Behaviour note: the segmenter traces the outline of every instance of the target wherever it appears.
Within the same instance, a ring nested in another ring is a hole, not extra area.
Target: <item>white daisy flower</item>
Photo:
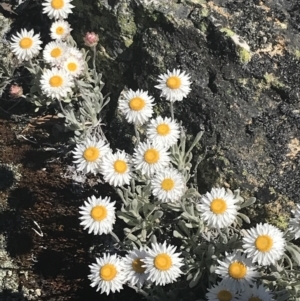
[[[177,143],[177,141],[180,135],[179,125],[174,121],[170,118],[163,118],[159,116],[155,119],[151,119],[146,132],[147,138],[152,141],[160,144],[167,148]]]
[[[290,218],[289,225],[289,231],[294,234],[295,239],[298,239],[300,236],[300,205],[298,204],[297,203],[297,207],[296,211],[294,210],[292,210],[292,214],[293,213],[295,217],[294,218]]]
[[[79,212],[81,216],[79,219],[83,221],[79,224],[84,226],[84,230],[87,229],[89,234],[93,232],[95,236],[96,235],[107,234],[113,231],[113,225],[116,219],[115,216],[115,202],[110,202],[110,197],[105,197],[104,199],[93,196],[90,198],[88,198],[88,202],[85,200],[85,205],[80,207],[80,211]]]
[[[147,254],[143,247],[139,248],[141,249],[135,249],[129,252],[123,260],[124,260],[125,271],[127,275],[128,282],[133,286],[135,286],[135,285],[139,288],[141,288],[146,281],[148,275],[149,274],[145,273],[146,268],[142,266],[145,265],[144,260]]]
[[[72,47],[68,47],[68,54],[70,57],[74,57],[80,60],[84,59],[83,58],[83,54],[78,48],[74,47],[70,46]]]
[[[154,98],[148,95],[148,92],[141,90],[134,91],[130,89],[130,90],[120,95],[119,102],[119,109],[124,115],[126,119],[129,123],[135,123],[133,124],[141,125],[148,121],[148,119],[152,116],[154,103],[153,105]]]
[[[163,244],[159,243],[152,243],[152,248],[147,250],[147,255],[143,260],[146,265],[142,266],[146,268],[145,273],[149,273],[147,280],[153,281],[157,285],[165,285],[174,282],[182,273],[179,267],[183,266],[183,259],[178,257],[182,254],[180,253],[175,253],[177,247],[170,245],[167,246],[166,241]]]
[[[50,28],[50,35],[52,39],[57,40],[65,40],[69,35],[72,30],[69,23],[67,21],[63,20],[58,20],[54,22],[53,22]]]
[[[169,154],[166,149],[162,146],[155,143],[152,144],[149,140],[145,142],[140,142],[137,146],[134,151],[133,158],[133,162],[137,170],[140,170],[143,175],[147,175],[149,177],[153,175],[153,174],[162,170],[169,165],[170,159]]]
[[[151,180],[151,190],[153,195],[159,200],[163,202],[175,202],[181,199],[184,194],[186,187],[186,183],[185,179],[183,175],[173,168],[166,168],[168,169],[163,169],[157,172]]]
[[[245,235],[243,239],[243,247],[245,252],[251,257],[253,262],[258,262],[259,265],[264,265],[264,266],[273,264],[283,256],[285,247],[285,240],[282,233],[279,229],[272,225],[266,223],[264,224],[261,223],[256,225],[256,228],[251,228],[247,230]]]
[[[96,174],[100,170],[100,166],[102,159],[107,153],[111,151],[108,144],[102,139],[98,139],[94,136],[95,137],[87,137],[84,141],[79,144],[77,144],[75,149],[73,152],[75,160],[74,162],[77,166],[77,170],[81,171],[84,173],[88,173],[90,172]]]
[[[19,60],[21,61],[25,60],[26,61],[31,59],[38,54],[41,49],[40,44],[42,44],[42,41],[40,39],[40,35],[38,34],[34,35],[34,31],[32,30],[28,31],[25,29],[21,29],[21,32],[18,32],[16,35],[12,36],[12,42],[10,43],[12,52],[16,55]]]
[[[260,285],[254,284],[253,287],[250,288],[250,287],[246,289],[243,293],[240,298],[241,301],[273,301],[276,299],[273,299],[273,294],[262,285]]]
[[[161,90],[161,96],[172,102],[177,101],[181,101],[188,95],[191,90],[190,86],[191,84],[189,75],[177,69],[173,69],[172,73],[168,69],[166,74],[164,74],[160,75],[158,80],[159,84],[155,86],[156,88]]]
[[[66,57],[67,52],[67,48],[66,44],[59,42],[49,42],[45,47],[43,53],[43,57],[46,62],[52,65],[59,65]]]
[[[96,263],[89,266],[91,273],[88,277],[91,281],[91,287],[97,287],[97,291],[101,290],[101,293],[106,293],[108,296],[111,291],[113,293],[118,292],[123,289],[123,285],[126,281],[126,275],[124,272],[124,267],[123,260],[117,257],[117,255],[104,254],[102,258],[96,258]]]
[[[64,69],[66,70],[68,74],[75,78],[81,75],[84,69],[84,64],[83,60],[78,58],[74,56],[70,56],[72,57],[68,57],[63,64]]]
[[[50,69],[52,70],[47,69],[44,71],[40,81],[41,85],[41,88],[44,94],[46,94],[48,97],[60,99],[61,98],[67,97],[67,94],[72,92],[72,88],[74,84],[72,80],[66,72],[65,70],[61,70],[56,68]]]
[[[68,14],[72,14],[72,10],[71,9],[75,7],[71,4],[71,0],[46,0],[42,3],[43,9],[43,13],[49,15],[47,16],[51,19],[64,19],[68,18]]]
[[[226,192],[224,188],[214,188],[209,192],[208,192],[200,198],[200,203],[198,206],[198,210],[202,213],[202,217],[206,222],[209,227],[214,228],[222,228],[230,226],[234,221],[236,219],[238,206],[234,204],[238,201],[232,193]]]
[[[122,186],[126,184],[128,185],[132,176],[130,158],[124,151],[118,151],[116,154],[109,153],[104,157],[100,167],[101,168],[101,172],[106,182],[113,186]]]
[[[219,265],[215,271],[216,274],[218,274],[223,278],[222,283],[223,284],[235,291],[243,291],[252,284],[253,286],[253,281],[255,277],[259,277],[260,274],[256,271],[256,267],[253,265],[252,261],[239,251],[236,251],[231,254],[225,253],[226,257],[223,261],[218,260]]]
[[[239,296],[233,289],[221,283],[217,283],[219,284],[213,286],[212,288],[208,289],[208,293],[206,295],[206,299],[207,297],[208,301],[240,301]]]

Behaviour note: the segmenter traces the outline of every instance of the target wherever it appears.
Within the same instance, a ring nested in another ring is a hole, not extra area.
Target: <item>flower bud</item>
[[[12,85],[11,84],[9,91],[9,96],[12,98],[18,98],[22,96],[23,94],[23,88],[20,86],[16,84]]]
[[[96,46],[99,40],[99,36],[93,32],[87,32],[84,38],[83,37],[85,45],[89,47],[93,47]]]

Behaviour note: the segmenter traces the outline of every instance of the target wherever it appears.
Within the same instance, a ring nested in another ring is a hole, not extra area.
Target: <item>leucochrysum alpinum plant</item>
[[[112,149],[101,128],[101,111],[107,103],[101,93],[103,85],[100,74],[96,70],[96,48],[100,38],[94,33],[86,33],[84,44],[92,49],[93,56],[91,69],[88,64],[90,56],[84,49],[79,50],[71,36],[71,25],[65,20],[72,11],[71,0],[45,0],[42,11],[54,20],[49,30],[52,40],[42,50],[40,36],[32,30],[23,29],[11,38],[11,49],[17,59],[33,74],[32,85],[26,99],[43,109],[51,105],[61,110],[60,115],[64,117],[67,129],[74,131],[76,145],[73,150],[75,178],[83,182],[87,175],[91,174],[101,178],[115,189],[119,198],[114,200],[104,195],[91,195],[79,209],[80,223],[89,234],[98,235],[109,234],[113,242],[110,252],[103,253],[89,265],[91,286],[101,293],[111,294],[120,291],[126,284],[148,300],[268,301],[299,300],[300,296],[300,249],[291,241],[300,237],[300,205],[296,211],[288,229],[284,233],[273,225],[266,223],[252,224],[244,230],[244,223],[250,224],[249,218],[240,211],[256,202],[253,197],[247,200],[242,199],[239,190],[231,191],[225,188],[213,187],[203,195],[199,194],[197,187],[197,167],[201,160],[192,157],[194,148],[199,142],[204,132],[199,132],[193,141],[188,141],[186,130],[181,121],[174,117],[175,102],[183,101],[191,91],[191,75],[176,68],[158,76],[156,88],[160,90],[160,99],[156,99],[143,89],[122,91],[118,101],[118,109],[124,121],[130,123],[134,127],[133,154],[119,149]],[[164,101],[170,108],[169,116],[154,115],[155,103]],[[120,219],[127,225],[124,229],[124,236],[120,239],[114,232],[114,228]],[[18,95],[20,89],[11,87],[12,94]],[[116,203],[121,203],[121,208],[116,213]]]

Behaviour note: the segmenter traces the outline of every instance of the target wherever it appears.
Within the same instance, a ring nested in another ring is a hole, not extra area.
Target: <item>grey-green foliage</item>
[[[0,95],[1,97],[5,89],[13,80],[15,71],[18,66],[18,63],[15,57],[7,56],[10,58],[5,61],[2,61],[0,64],[0,79],[1,77],[0,84]]]
[[[1,77],[0,84],[0,95],[1,97],[7,85],[9,84],[13,81],[13,77],[15,70],[19,65],[19,64],[17,60],[12,54],[9,46],[9,42],[7,41],[5,37],[6,33],[10,30],[10,26],[12,22],[11,18],[7,18],[2,14],[0,14],[0,36],[1,40],[0,47],[0,79]]]
[[[178,280],[175,286],[170,290],[163,290],[156,286],[144,288],[143,294],[145,293],[148,300],[170,300],[175,298],[179,300],[205,300],[199,296],[193,296],[193,288],[205,294],[210,284],[217,284],[218,276],[214,271],[219,264],[218,260],[225,260],[227,254],[237,250],[242,250],[244,232],[243,227],[245,223],[250,223],[250,218],[240,211],[233,226],[222,229],[212,229],[206,226],[198,208],[200,195],[197,191],[197,186],[194,180],[199,160],[195,160],[194,168],[192,162],[192,151],[200,139],[203,133],[199,132],[190,148],[186,149],[186,134],[182,130],[179,145],[171,148],[171,156],[173,165],[184,174],[188,187],[185,194],[178,203],[161,203],[151,196],[150,181],[140,174],[131,180],[131,186],[117,189],[123,203],[121,210],[116,214],[128,225],[124,229],[125,238],[122,243],[126,249],[132,246],[144,246],[156,241],[157,237],[164,238],[171,242],[173,237],[179,241],[178,250],[184,258],[185,264],[182,268],[184,275],[182,281]],[[269,268],[256,266],[262,277],[256,281],[274,291],[277,300],[283,301],[288,300],[297,301],[300,295],[300,281],[299,277],[300,255],[300,248],[289,241],[283,258]],[[240,210],[254,204],[256,200],[253,196],[245,200],[240,194],[240,190],[231,191],[227,189],[227,193],[231,193]],[[290,234],[290,240],[294,237]]]
[[[67,130],[74,131],[76,136],[79,138],[86,135],[89,129],[97,127],[100,124],[101,120],[100,114],[103,108],[107,105],[109,101],[109,97],[104,97],[101,92],[104,85],[105,84],[101,81],[102,75],[95,70],[93,70],[88,73],[88,76],[85,81],[81,80],[76,80],[75,83],[78,93],[71,98],[73,99],[68,99],[69,104],[64,108],[61,102],[61,111],[63,112],[58,114],[58,115],[65,118],[65,126]]]

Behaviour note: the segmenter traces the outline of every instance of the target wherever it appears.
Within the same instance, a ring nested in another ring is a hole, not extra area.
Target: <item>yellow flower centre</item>
[[[71,72],[73,72],[77,70],[77,64],[73,62],[71,62],[67,64],[67,69]]]
[[[94,207],[93,207],[90,214],[92,218],[96,221],[100,221],[104,220],[107,216],[107,210],[105,206],[99,205]]]
[[[142,267],[143,264],[144,266],[144,262],[139,258],[137,258],[132,261],[132,266],[133,270],[137,273],[144,273],[146,269],[147,268]]]
[[[64,7],[64,0],[52,0],[51,3],[52,8],[55,9],[60,9]]]
[[[158,255],[154,258],[154,265],[156,269],[163,271],[169,270],[170,269],[172,265],[172,261],[170,256],[167,254],[163,253]]]
[[[102,267],[101,267],[99,275],[101,279],[105,281],[109,281],[113,280],[116,276],[117,275],[117,271],[116,267],[112,264],[106,264]]]
[[[55,31],[56,33],[56,34],[60,35],[64,34],[64,28],[62,26],[58,26]]]
[[[161,188],[166,191],[168,191],[172,189],[173,189],[174,185],[174,183],[173,179],[169,178],[164,179],[161,183]]]
[[[89,147],[84,151],[83,156],[86,161],[93,162],[97,160],[100,156],[100,152],[98,148],[94,147]]]
[[[127,165],[125,161],[121,160],[116,160],[114,164],[114,169],[117,173],[121,173],[121,174],[125,173],[127,169]]]
[[[165,136],[170,133],[170,128],[168,124],[161,124],[159,125],[158,125],[156,129],[158,134],[164,136]]]
[[[181,79],[178,77],[176,76],[172,76],[168,78],[166,82],[167,87],[171,89],[178,89],[181,85]]]
[[[132,98],[129,102],[129,106],[131,109],[131,110],[135,111],[139,111],[143,109],[144,108],[146,103],[145,102],[142,98],[138,97],[134,97],[136,98]]]
[[[237,261],[238,262],[234,262],[229,265],[228,272],[231,277],[235,279],[244,279],[245,276],[247,272],[247,266],[242,263]]]
[[[263,301],[263,300],[257,297],[251,297],[251,299],[250,297],[248,301]]]
[[[33,43],[33,40],[31,38],[27,37],[23,38],[22,38],[19,43],[19,46],[23,49],[27,49],[31,47]]]
[[[255,242],[255,245],[258,250],[262,252],[267,252],[272,248],[273,244],[273,240],[270,236],[266,235],[262,235],[258,237]]]
[[[62,52],[63,51],[59,48],[54,48],[50,53],[50,54],[53,58],[57,58],[57,57],[61,56]]]
[[[156,149],[150,148],[152,149],[148,149],[144,154],[144,159],[148,164],[152,164],[157,163],[157,162],[159,159],[159,153]]]
[[[62,86],[63,82],[63,78],[62,77],[58,75],[55,75],[51,77],[49,81],[50,86],[53,87],[58,87]]]
[[[232,300],[232,295],[229,291],[225,290],[220,290],[222,291],[218,292],[217,297],[219,300],[220,301],[228,301]]]
[[[210,205],[210,210],[215,214],[222,214],[226,211],[227,207],[227,202],[222,199],[217,198],[213,200]]]

